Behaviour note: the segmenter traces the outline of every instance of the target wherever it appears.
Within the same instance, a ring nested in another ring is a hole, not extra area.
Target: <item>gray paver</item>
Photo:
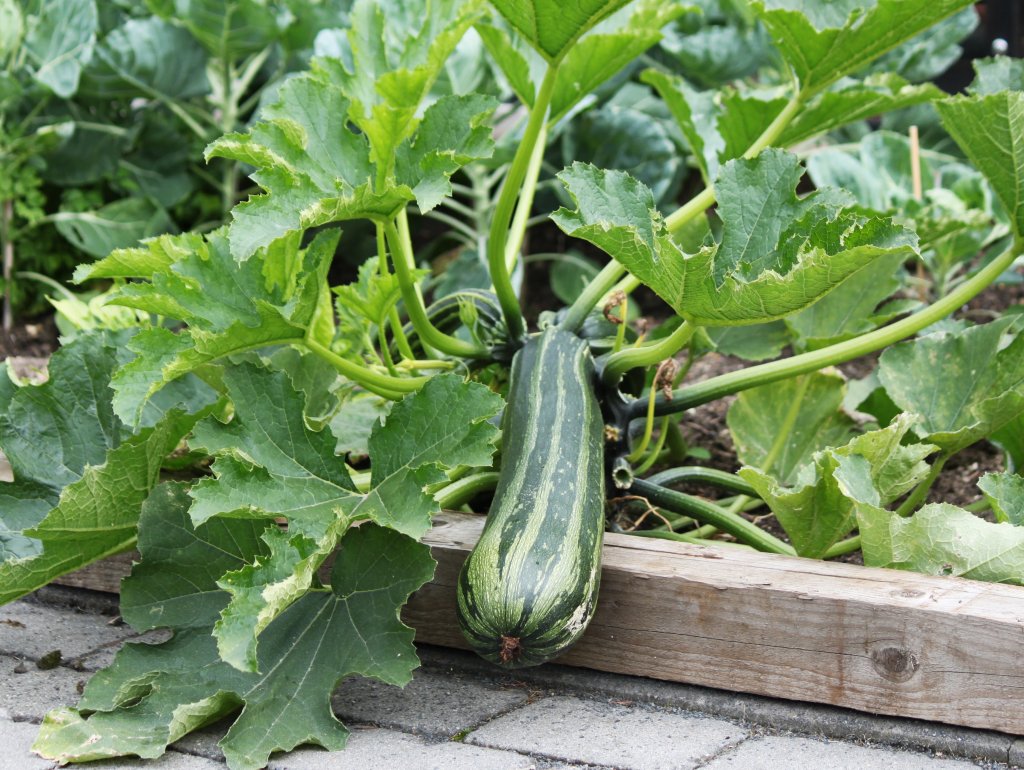
[[[977,770],[977,765],[968,761],[935,758],[924,755],[890,749],[864,747],[842,742],[829,742],[797,737],[764,737],[749,740],[720,756],[702,768],[702,770],[744,770],[757,767],[761,770],[820,770],[825,767],[831,770],[908,770]]]
[[[1008,760],[1011,766],[1018,767],[1024,767],[1024,739],[1018,739],[1012,745],[1008,753]]]
[[[30,748],[35,739],[38,728],[35,724],[8,721],[0,718],[0,770],[48,770],[54,766],[53,762],[45,760],[30,752]]]
[[[157,760],[140,760],[136,758],[128,757],[120,759],[98,761],[78,766],[92,770],[225,770],[225,765],[205,759],[172,752],[168,752]]]
[[[286,755],[281,755],[271,760],[268,770],[417,770],[535,770],[539,766],[535,760],[517,753],[470,746],[450,741],[429,744],[421,738],[386,729],[361,729],[352,732],[345,751],[333,753],[311,748],[300,749]]]
[[[60,706],[74,705],[79,699],[78,686],[89,678],[89,674],[74,671],[63,667],[42,671],[31,662],[25,663],[13,657],[0,655],[0,709],[5,709],[14,720],[40,722],[47,712]],[[21,673],[14,673],[19,669],[26,669]]]
[[[449,737],[476,726],[527,701],[525,691],[491,686],[461,677],[420,671],[404,689],[363,678],[353,679],[343,683],[333,698],[334,710],[343,721],[365,722],[419,734]]]
[[[703,759],[746,737],[746,731],[736,725],[716,719],[690,717],[562,696],[542,700],[491,722],[469,735],[465,741],[472,744],[535,753],[570,762],[612,766],[626,770],[681,770],[694,767]]]
[[[177,751],[214,760],[222,761],[224,757],[223,753],[217,744],[223,737],[230,725],[230,720],[221,724],[204,728],[188,734],[173,744],[170,749]]]
[[[708,714],[755,725],[768,730],[826,737],[959,756],[975,757],[1004,763],[1016,738],[1002,733],[908,719],[867,714],[829,705],[783,701],[762,696],[721,691],[703,687],[587,670],[554,664],[516,670],[515,678],[532,686],[564,694],[632,700],[652,705]],[[428,670],[455,671],[501,682],[508,677],[492,665],[466,652],[422,645],[418,652]],[[1024,745],[1022,741],[1015,763],[1024,767]]]
[[[64,661],[77,659],[102,647],[108,652],[135,633],[126,625],[109,625],[110,617],[53,608],[19,601],[0,608],[0,654],[14,655],[35,660],[54,650],[60,650]],[[106,665],[105,661],[97,665]]]

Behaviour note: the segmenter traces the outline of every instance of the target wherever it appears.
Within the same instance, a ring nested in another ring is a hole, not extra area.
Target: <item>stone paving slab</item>
[[[39,723],[47,712],[58,707],[76,704],[80,696],[78,688],[87,682],[89,674],[61,667],[41,671],[33,662],[21,660],[10,656],[0,655],[0,709],[6,710],[13,720]]]
[[[747,737],[747,732],[736,724],[709,718],[700,718],[563,696],[555,696],[544,699],[492,721],[467,736],[466,743],[496,748],[526,750],[559,760],[588,764],[611,766],[625,770],[683,770],[696,767],[700,762]]]
[[[383,729],[363,729],[353,731],[343,752],[332,753],[312,748],[301,749],[273,758],[268,766],[268,770],[382,770],[537,770],[538,764],[536,760],[518,753],[477,747],[453,741],[429,743],[418,737]]]
[[[827,705],[788,701],[697,686],[551,664],[504,673],[469,652],[422,645],[418,652],[426,669],[444,672],[454,671],[499,683],[513,681],[541,692],[636,701],[658,707],[705,714],[756,726],[759,730],[809,735],[961,757],[967,757],[1024,767],[1024,740],[1001,733],[912,719],[873,715]]]
[[[747,770],[751,768],[766,770],[867,770],[977,770],[977,764],[966,761],[937,758],[909,752],[859,746],[844,742],[829,742],[796,737],[759,737],[746,741],[703,766],[700,770]]]
[[[54,767],[54,763],[30,753],[30,748],[35,739],[38,728],[36,724],[9,721],[0,716],[0,770],[49,770]]]
[[[522,689],[502,688],[456,675],[446,675],[421,670],[404,689],[363,678],[353,679],[343,683],[332,701],[335,712],[345,722],[359,722],[394,728],[410,733],[442,737],[451,737],[527,702],[527,693]]]
[[[111,617],[19,601],[0,607],[0,654],[22,657],[35,661],[59,649],[62,662],[81,663],[82,668],[95,669],[104,667],[112,661],[114,652],[126,640],[137,635],[128,625],[111,623]]]
[[[439,770],[551,770],[744,769],[808,770],[812,768],[906,770],[1005,770],[1007,758],[1024,766],[1024,739],[915,721],[873,717],[852,712],[551,665],[512,672],[501,671],[465,653],[428,647],[420,649],[425,664],[405,691],[360,679],[349,682],[335,695],[334,705],[354,730],[347,750],[333,754],[311,747],[273,757],[270,769]],[[41,672],[32,661],[59,645],[66,656],[107,657],[132,633],[128,627],[107,625],[116,605],[91,592],[63,589],[40,592],[35,599],[0,608],[0,647],[16,657],[0,655],[0,770],[49,770],[53,764],[28,754],[37,725],[11,719],[38,721],[50,707],[75,703],[79,683],[89,675],[68,665]],[[180,740],[164,758],[155,762],[127,759],[88,765],[96,769],[226,770],[217,743],[230,723],[226,722]],[[980,758],[985,761],[938,759],[920,748],[945,751],[951,756]],[[772,735],[791,727],[807,738]],[[919,751],[902,752],[891,747],[904,742]],[[24,673],[13,673],[21,658]],[[887,747],[857,745],[885,742]]]

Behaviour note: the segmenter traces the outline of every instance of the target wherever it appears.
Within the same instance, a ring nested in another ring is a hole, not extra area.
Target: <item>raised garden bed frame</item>
[[[1024,735],[1024,670],[1019,651],[1024,638],[1024,588],[891,570],[610,534],[605,541],[599,609],[584,638],[558,661],[569,665],[801,701],[823,703],[871,713],[914,718]],[[455,617],[455,587],[461,565],[479,536],[484,518],[479,516],[445,512],[425,539],[439,564],[433,581],[415,594],[402,617],[416,629],[417,641],[466,649]],[[120,555],[59,579],[58,583],[115,593],[131,566],[131,555]]]

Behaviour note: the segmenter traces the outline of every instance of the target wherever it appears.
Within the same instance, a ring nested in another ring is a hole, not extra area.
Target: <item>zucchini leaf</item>
[[[694,152],[695,158],[706,181],[713,181],[726,161],[741,157],[787,105],[787,98],[768,92],[743,93],[731,87],[718,91],[698,91],[681,78],[655,70],[647,70],[641,77],[659,92]],[[803,102],[798,111],[775,142],[777,146],[788,147],[851,123],[891,111],[933,101],[943,94],[933,85],[913,85],[896,75],[880,74],[860,80],[845,78],[829,89]]]
[[[802,93],[809,95],[819,92],[846,75],[855,73],[883,54],[971,4],[971,0],[877,0],[867,3],[862,0],[843,0],[826,3],[803,0],[756,0],[751,4],[767,28],[780,52],[798,79]]]
[[[1010,217],[1011,226],[1018,238],[1024,238],[1024,64],[1003,59],[993,59],[976,64],[977,77],[968,94],[936,103],[943,125],[977,169],[985,175]]]
[[[751,484],[765,501],[789,536],[799,555],[815,558],[822,558],[829,548],[857,527],[857,513],[863,502],[876,506],[888,504],[913,488],[928,475],[929,467],[923,460],[937,448],[927,444],[903,444],[914,419],[909,416],[901,415],[887,428],[860,435],[843,446],[816,452],[793,484],[781,483],[779,473],[766,473],[754,468],[742,468],[739,475]]]
[[[990,523],[965,510],[948,504],[928,504],[906,519],[879,507],[863,505],[858,508],[858,519],[865,565],[911,570],[926,574],[956,576],[985,581],[1024,584],[1024,529],[1007,523]]]
[[[157,481],[163,459],[174,450],[212,400],[211,391],[194,380],[184,379],[168,390],[141,415],[141,429],[133,435],[111,409],[109,384],[127,335],[82,334],[52,355],[49,368],[50,379],[42,385],[8,389],[0,422],[0,446],[10,462],[16,480],[0,485],[0,587],[0,603],[8,602],[43,585],[56,577],[133,546],[141,504]]]
[[[243,363],[226,370],[224,380],[235,409],[234,419],[226,425],[210,418],[196,426],[193,444],[216,456],[212,477],[199,482],[192,490],[191,520],[198,527],[214,517],[288,519],[287,531],[271,528],[262,535],[270,556],[225,576],[219,584],[233,597],[214,629],[222,658],[241,670],[256,670],[256,639],[267,625],[311,587],[318,569],[353,522],[371,520],[417,539],[427,531],[439,506],[423,488],[446,479],[446,472],[458,466],[490,465],[498,430],[487,422],[500,409],[501,399],[482,385],[465,383],[453,374],[432,378],[420,392],[395,404],[385,422],[375,424],[368,441],[373,473],[368,494],[357,493],[341,458],[335,455],[336,438],[328,431],[314,432],[305,425],[305,398],[297,392],[286,374]]]
[[[845,380],[837,373],[819,372],[747,390],[739,394],[727,413],[727,422],[739,461],[743,464],[762,470],[784,484],[794,483],[815,453],[826,448],[845,445],[853,435],[855,423],[841,408],[845,394]]]
[[[434,566],[427,547],[398,532],[370,524],[351,530],[342,541],[327,590],[311,592],[293,604],[262,633],[258,673],[239,671],[220,660],[208,625],[217,608],[229,598],[216,586],[213,567],[240,565],[257,559],[265,552],[256,537],[261,528],[250,521],[213,522],[194,531],[186,513],[187,498],[181,486],[162,487],[146,505],[140,543],[143,559],[124,584],[128,597],[140,599],[125,614],[142,627],[167,626],[175,632],[171,640],[159,645],[129,644],[118,653],[113,664],[93,677],[76,709],[60,708],[47,715],[33,749],[62,763],[128,755],[152,758],[162,755],[167,745],[194,729],[243,708],[220,745],[232,770],[254,770],[265,766],[271,754],[311,742],[332,751],[344,748],[349,731],[331,714],[330,695],[340,681],[355,673],[395,685],[406,685],[417,663],[412,630],[400,622],[397,612],[411,593],[432,577]],[[171,560],[188,579],[172,582],[154,578],[154,568]]]
[[[143,330],[127,344],[136,357],[118,370],[113,380],[115,412],[129,424],[136,424],[148,400],[170,382],[214,360],[235,352],[301,340],[316,319],[321,294],[326,292],[326,274],[334,254],[339,232],[327,230],[318,234],[306,250],[299,250],[297,238],[262,252],[259,256],[240,265],[231,257],[226,227],[204,236],[192,234],[159,237],[142,248],[117,251],[90,270],[79,271],[78,279],[113,276],[146,278],[150,281],[126,284],[114,292],[110,302],[186,322],[188,326],[177,333],[161,326]],[[291,276],[292,289],[278,284],[287,275]]]
[[[628,4],[631,0],[582,0],[568,4],[555,0],[490,0],[492,4],[504,17],[543,57],[552,62],[559,62],[573,46],[580,37],[602,20]]]
[[[603,171],[578,162],[558,175],[576,204],[575,212],[562,207],[552,218],[568,234],[588,241],[610,254],[686,319],[703,326],[746,325],[771,321],[808,307],[853,274],[883,256],[912,254],[916,243],[914,234],[887,218],[869,215],[852,207],[849,198],[835,190],[820,190],[799,199],[794,192],[803,172],[796,157],[782,150],[767,150],[754,159],[731,161],[723,166],[716,185],[723,228],[722,242],[689,256],[674,242],[656,209],[651,191],[625,172]]]
[[[991,505],[998,522],[1007,522],[1019,527],[1024,527],[1024,476],[1013,473],[988,473],[978,481],[978,485]]]
[[[310,72],[293,78],[280,87],[278,103],[263,110],[262,120],[245,133],[228,134],[207,147],[206,157],[223,157],[254,165],[253,179],[265,192],[234,208],[230,236],[232,254],[241,261],[277,240],[312,227],[350,219],[388,220],[414,199],[425,212],[451,192],[449,176],[471,160],[490,156],[494,149],[486,119],[497,104],[491,97],[446,95],[428,107],[420,120],[416,115],[449,54],[474,19],[476,3],[458,0],[429,4],[425,0],[409,3],[358,1],[353,11],[346,58],[316,58]],[[385,10],[396,13],[385,31]]]
[[[958,451],[993,433],[1024,413],[1024,334],[1009,332],[1014,318],[1004,319],[952,333],[938,333],[892,346],[881,355],[879,365],[879,378],[889,398],[905,411],[922,416],[915,429],[923,439],[940,447],[948,454]]]

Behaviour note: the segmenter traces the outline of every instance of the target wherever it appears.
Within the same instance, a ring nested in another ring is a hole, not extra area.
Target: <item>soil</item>
[[[48,357],[58,346],[58,332],[52,316],[45,316],[40,318],[16,322],[13,328],[8,333],[0,329],[0,360],[15,356],[31,358],[39,358]]]

